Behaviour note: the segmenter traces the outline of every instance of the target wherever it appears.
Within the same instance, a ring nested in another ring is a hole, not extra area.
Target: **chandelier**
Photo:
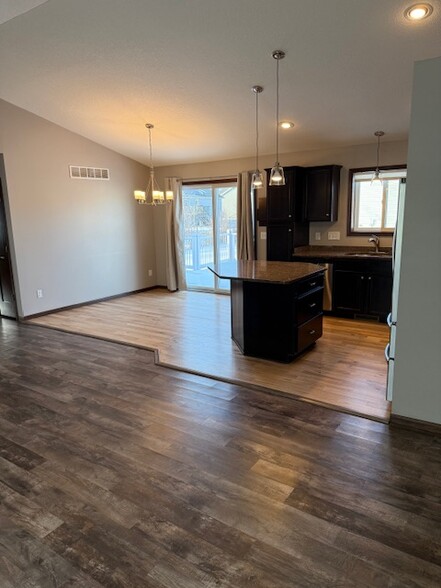
[[[152,148],[152,143],[151,132],[155,125],[146,122],[145,126],[148,130],[149,136],[149,151],[150,161],[149,165],[150,169],[150,177],[148,185],[145,191],[139,190],[134,190],[134,198],[138,204],[144,204],[155,205],[173,202],[173,191],[169,190],[165,192],[159,189],[159,187],[155,179],[154,172]]]

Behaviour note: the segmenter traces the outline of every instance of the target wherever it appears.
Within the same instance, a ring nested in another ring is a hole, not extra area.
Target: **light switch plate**
[[[267,235],[266,231],[261,231],[260,234],[260,239],[262,240],[266,240],[267,236]]]
[[[315,239],[316,241],[321,240],[321,234],[320,232],[316,232],[315,235]]]
[[[340,240],[340,232],[338,231],[329,231],[328,234],[328,240]]]

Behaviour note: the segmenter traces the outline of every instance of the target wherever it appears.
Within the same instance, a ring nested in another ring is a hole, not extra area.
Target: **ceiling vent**
[[[74,166],[69,166],[70,177],[74,179],[100,180],[109,180],[110,176],[109,169],[105,168],[101,168],[82,166]]]

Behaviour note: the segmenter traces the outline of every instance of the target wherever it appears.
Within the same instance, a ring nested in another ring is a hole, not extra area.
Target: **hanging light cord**
[[[152,148],[151,129],[152,128],[148,127],[149,137],[149,144],[150,162],[150,168],[151,172],[154,171],[153,165]]]
[[[377,138],[377,161],[376,172],[379,173],[379,163],[380,145],[380,137],[381,137],[378,133]]]
[[[259,92],[256,91],[255,95],[256,97],[256,110],[255,114],[256,134],[256,173],[259,169],[258,167],[259,149],[259,133],[258,106],[258,100]]]
[[[278,154],[278,146],[279,148],[278,139],[279,117],[279,59],[276,59],[276,162],[278,163],[279,159]]]

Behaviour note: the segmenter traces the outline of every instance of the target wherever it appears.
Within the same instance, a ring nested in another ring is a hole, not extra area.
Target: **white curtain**
[[[254,241],[254,235],[252,209],[251,172],[243,172],[238,174],[238,180],[237,185],[238,189],[237,194],[237,252],[239,260],[255,260]]]
[[[184,235],[183,209],[182,192],[182,181],[177,178],[166,178],[167,190],[172,190],[174,197],[172,205],[166,205],[166,281],[167,287],[170,291],[183,290],[187,289],[185,270]]]

